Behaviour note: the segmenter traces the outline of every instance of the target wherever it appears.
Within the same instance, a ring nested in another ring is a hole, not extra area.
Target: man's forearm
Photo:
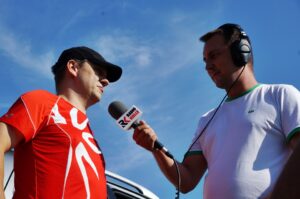
[[[2,152],[4,151],[0,152],[0,199],[4,199],[5,198],[4,195],[4,152]]]
[[[4,123],[0,122],[0,199],[4,199],[4,162],[5,152],[6,152],[11,148],[12,144],[11,136],[13,133],[13,132],[9,126]]]
[[[298,143],[289,159],[286,164],[282,172],[279,177],[277,182],[271,195],[270,199],[299,199],[300,197],[300,191],[299,187],[300,183],[300,144]]]
[[[159,150],[155,150],[154,152],[153,150],[153,154],[161,170],[167,178],[173,185],[177,187],[177,180],[178,178],[174,162],[171,158],[167,157],[163,152]]]

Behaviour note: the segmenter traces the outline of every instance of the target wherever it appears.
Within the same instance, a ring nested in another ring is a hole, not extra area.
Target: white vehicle
[[[105,172],[107,179],[107,183],[108,199],[160,199],[156,195],[146,188],[128,179],[118,175],[109,171],[105,171]],[[13,166],[13,152],[8,152],[5,156],[5,165],[4,169],[5,171],[4,176],[4,180],[5,186],[8,182],[5,192],[6,199],[11,199],[13,195],[14,189],[14,184],[13,180],[14,176],[12,172]],[[10,180],[8,180],[10,175],[12,175],[11,176]]]

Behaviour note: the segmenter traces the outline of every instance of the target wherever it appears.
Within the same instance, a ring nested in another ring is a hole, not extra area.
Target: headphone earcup
[[[251,48],[248,41],[246,39],[242,38],[243,39],[235,41],[231,44],[230,49],[231,53],[233,62],[237,67],[241,67],[247,64],[249,60],[251,53]]]

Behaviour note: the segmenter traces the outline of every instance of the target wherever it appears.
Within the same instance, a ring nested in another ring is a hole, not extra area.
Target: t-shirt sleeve
[[[184,158],[186,158],[188,156],[193,155],[202,154],[201,144],[200,143],[199,139],[199,135],[201,132],[199,125],[198,123],[198,126],[191,143],[189,148],[187,152],[185,153]]]
[[[17,129],[20,133],[22,133],[25,139],[25,141],[27,141],[33,138],[43,122],[45,118],[46,107],[44,106],[42,102],[41,97],[38,93],[34,92],[32,93],[27,93],[21,96],[12,106],[5,115],[3,115],[0,119],[0,121],[12,126]]]
[[[203,153],[203,148],[201,145],[201,141],[203,142],[204,138],[205,140],[206,129],[208,126],[210,122],[211,118],[216,110],[217,109],[213,109],[202,115],[202,116],[199,120],[196,131],[193,138],[188,150],[187,151],[184,156],[184,158],[185,158],[190,155],[204,154]]]
[[[187,151],[184,156],[184,158],[191,155],[203,154],[203,150],[201,146],[201,136],[203,136],[202,134],[204,133],[203,130],[207,124],[208,120],[211,116],[212,111],[210,111],[202,116],[199,121],[195,133],[188,150]]]
[[[290,85],[285,85],[279,95],[279,104],[281,108],[281,118],[283,131],[286,136],[289,141],[295,133],[300,131],[300,92],[294,87]]]
[[[199,121],[199,123],[195,133],[191,143],[189,152],[191,152],[202,151],[201,146],[199,139],[199,136],[202,130],[200,123]]]

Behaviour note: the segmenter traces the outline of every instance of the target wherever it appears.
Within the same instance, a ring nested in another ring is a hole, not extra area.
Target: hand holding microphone
[[[181,185],[181,180],[179,167],[177,163],[172,154],[168,151],[166,147],[157,140],[157,136],[152,128],[144,121],[139,121],[139,117],[140,117],[142,113],[137,107],[133,106],[129,109],[119,101],[115,101],[109,105],[108,110],[111,116],[115,119],[118,126],[125,130],[130,130],[128,129],[134,128],[134,132],[133,137],[137,144],[150,151],[157,150],[161,150],[167,156],[173,160],[176,170],[178,182],[177,185],[176,199],[180,199],[180,192],[179,192]],[[165,157],[166,165],[171,165],[170,161]],[[169,166],[170,168],[173,166]]]
[[[117,125],[121,127],[122,129],[127,130],[134,128],[134,132],[133,137],[137,144],[150,151],[152,151],[156,149],[161,150],[169,157],[173,159],[173,155],[157,140],[157,136],[151,127],[144,121],[139,121],[139,119],[142,113],[136,106],[132,106],[129,110],[124,104],[118,101],[114,101],[116,102],[113,102],[109,105],[108,110],[111,116],[115,119],[116,119]]]
[[[139,121],[139,125],[134,129],[133,138],[137,144],[148,150],[152,152],[154,149],[155,151],[155,141],[157,141],[157,136],[153,130],[146,122],[142,120],[143,121]]]

